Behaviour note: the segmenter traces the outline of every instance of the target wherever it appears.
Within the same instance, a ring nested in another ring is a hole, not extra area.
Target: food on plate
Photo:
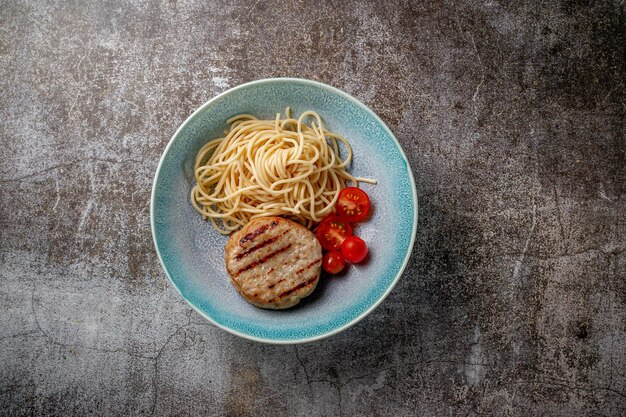
[[[330,215],[323,219],[321,223],[317,226],[316,235],[321,245],[325,250],[334,251],[340,250],[342,243],[346,237],[352,235],[352,229],[349,223],[344,221],[335,215]]]
[[[345,259],[352,263],[358,263],[364,260],[368,253],[368,249],[366,243],[360,238],[356,236],[349,236],[342,242],[341,247],[341,252]]]
[[[374,180],[353,177],[346,169],[352,158],[352,150],[348,141],[341,136],[326,129],[319,115],[312,111],[303,112],[298,119],[292,118],[288,107],[283,118],[279,112],[273,120],[261,120],[249,114],[237,115],[226,122],[231,126],[224,136],[210,141],[199,150],[195,162],[195,183],[190,198],[195,209],[213,224],[220,233],[228,234],[244,226],[250,221],[260,217],[283,216],[311,228],[333,210],[342,189],[346,188],[348,182],[355,186],[362,182],[376,183]],[[345,159],[340,156],[340,147],[345,153]]]
[[[294,306],[303,298],[311,294],[317,285],[322,267],[322,250],[319,242],[311,231],[302,225],[281,217],[263,217],[252,220],[240,230],[231,235],[226,245],[226,269],[235,288],[249,302],[259,307],[271,309],[282,309]]]
[[[307,111],[295,119],[287,107],[284,119],[279,112],[273,120],[261,120],[249,114],[240,114],[227,121],[229,128],[224,137],[211,140],[202,147],[196,155],[194,172],[195,180],[190,197],[193,207],[222,234],[231,234],[225,249],[226,269],[235,288],[247,301],[261,308],[280,309],[292,307],[316,288],[322,268],[330,274],[337,274],[345,268],[347,262],[361,262],[367,254],[367,246],[363,240],[352,235],[352,224],[367,220],[370,214],[370,201],[368,195],[358,187],[360,182],[376,184],[375,180],[354,177],[346,169],[352,159],[352,148],[345,138],[327,130],[317,112]],[[322,248],[328,252],[323,257]]]
[[[348,187],[340,191],[336,206],[337,215],[343,220],[350,222],[362,222],[368,218],[370,210],[370,201],[368,195],[361,189],[354,187]]]
[[[346,262],[355,263],[360,263],[367,257],[368,251],[368,247],[364,240],[356,236],[352,235],[352,227],[345,217],[340,217],[337,215],[333,214],[324,218],[317,228],[316,235],[323,249],[327,251],[324,256],[322,264],[323,269],[328,273],[332,275],[340,272],[345,268]],[[362,201],[367,201],[366,209],[357,214],[360,214],[369,212],[369,198],[364,191],[363,195],[358,197]],[[338,208],[337,213],[340,212]]]
[[[322,266],[324,270],[330,274],[336,274],[342,271],[345,267],[345,259],[343,255],[339,252],[335,251],[332,251],[325,254],[323,259]]]

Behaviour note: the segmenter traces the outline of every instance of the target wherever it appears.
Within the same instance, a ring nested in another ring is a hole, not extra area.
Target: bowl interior
[[[242,85],[214,98],[191,116],[174,135],[161,160],[155,180],[152,199],[152,222],[155,244],[163,266],[171,281],[185,299],[204,316],[219,326],[241,336],[265,342],[290,343],[309,341],[336,333],[362,318],[382,300],[393,286],[404,268],[413,244],[416,223],[417,207],[413,177],[401,148],[387,127],[365,106],[353,98],[331,87],[311,81],[294,79],[270,79]],[[349,266],[347,273],[333,277],[323,275],[315,292],[294,308],[278,311],[259,309],[246,302],[231,285],[225,270],[224,247],[227,240],[202,219],[189,203],[189,195],[194,182],[193,166],[196,153],[208,140],[221,136],[227,127],[225,121],[236,114],[247,113],[260,117],[272,118],[289,106],[296,117],[303,111],[313,110],[319,113],[328,129],[343,134],[352,145],[354,156],[350,170],[354,176],[376,178],[378,185],[364,185],[363,189],[370,195],[374,210],[371,220],[355,227],[355,233],[368,243],[370,254],[367,263]]]

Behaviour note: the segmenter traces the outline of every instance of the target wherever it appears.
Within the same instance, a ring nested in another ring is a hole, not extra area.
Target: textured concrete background
[[[624,3],[568,1],[539,6],[538,2],[325,2],[315,5],[292,1],[156,2],[126,0],[98,2],[0,2],[0,413],[4,415],[92,415],[427,416],[626,416],[626,260]],[[158,263],[149,230],[149,194],[158,159],[174,131],[191,112],[214,95],[246,81],[277,75],[319,79],[355,95],[378,113],[399,137],[416,175],[420,206],[418,237],[410,265],[393,293],[372,315],[344,333],[318,343],[284,347],[251,343],[211,326],[189,308],[169,284]]]

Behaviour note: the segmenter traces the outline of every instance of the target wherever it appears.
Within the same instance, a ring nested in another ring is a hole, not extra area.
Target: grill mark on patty
[[[292,245],[290,242],[289,244],[275,251],[270,253],[256,262],[252,262],[235,273],[234,275],[237,276],[244,272],[254,268],[264,263],[278,255],[288,250]]]
[[[270,223],[264,225],[253,231],[248,233],[242,237],[239,241],[240,246],[243,246],[245,243],[254,239],[260,235],[264,233],[269,229],[272,229],[278,225],[278,221],[274,220]]]
[[[268,286],[268,289],[272,289],[273,288],[280,283],[285,281],[285,279],[282,279]]]
[[[282,298],[289,295],[298,290],[308,285],[313,283],[319,277],[315,276],[313,277],[307,281],[299,284],[279,294],[278,299]]]
[[[237,254],[234,258],[234,260],[239,260],[260,249],[275,242],[290,231],[286,230],[280,234],[270,238],[248,249],[241,253]]]
[[[310,268],[316,264],[322,261],[322,260],[321,256],[320,258],[310,263],[304,267],[300,269],[296,272],[296,276],[297,275]]]

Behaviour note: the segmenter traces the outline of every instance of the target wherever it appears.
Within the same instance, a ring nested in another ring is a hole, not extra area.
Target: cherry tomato
[[[368,249],[366,243],[361,238],[354,236],[350,236],[345,239],[341,245],[341,252],[345,258],[347,260],[352,263],[358,263],[362,261],[368,254]]]
[[[340,192],[337,202],[335,206],[338,216],[344,220],[350,222],[360,222],[367,219],[370,211],[370,201],[368,195],[361,189],[353,187],[347,187]]]
[[[317,228],[316,235],[322,247],[327,250],[332,251],[339,251],[342,243],[346,237],[351,236],[352,230],[350,224],[340,219],[337,216],[331,215],[324,218]]]
[[[332,251],[325,254],[323,260],[323,266],[324,270],[330,274],[336,274],[342,271],[345,267],[345,261],[344,257],[340,252],[336,251]]]

